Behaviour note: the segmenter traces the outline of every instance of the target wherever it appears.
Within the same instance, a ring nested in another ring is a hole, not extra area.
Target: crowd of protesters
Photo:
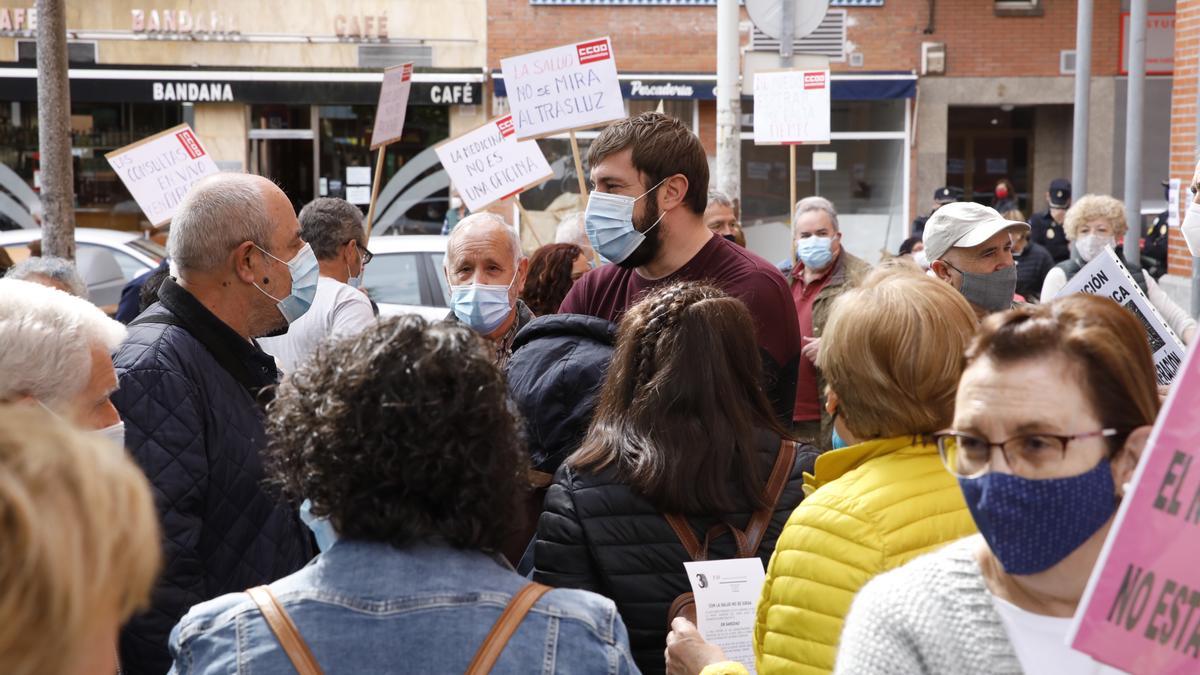
[[[1047,212],[1026,223],[1007,180],[996,185],[994,209],[942,188],[896,257],[874,267],[845,249],[836,205],[816,195],[795,204],[790,248],[779,268],[748,250],[734,199],[710,190],[706,152],[688,127],[663,114],[647,113],[608,126],[587,151],[593,189],[583,213],[564,218],[553,242],[526,256],[515,231],[498,215],[454,209],[443,266],[452,311],[437,323],[411,315],[381,318],[360,285],[371,261],[360,209],[339,199],[319,198],[296,214],[286,195],[267,178],[224,172],[194,185],[171,222],[166,263],[131,288],[116,321],[86,300],[87,287],[66,261],[33,257],[10,268],[0,290],[0,671],[16,674],[377,672],[634,673],[1116,673],[1067,648],[1065,635],[1161,405],[1149,344],[1139,319],[1110,299],[1081,295],[1054,298],[1072,276],[1124,236],[1123,206],[1110,196],[1088,195],[1072,202],[1069,183],[1052,182]],[[705,639],[676,601],[690,588],[684,562],[735,557],[759,557],[767,571],[753,632],[754,663],[737,663]],[[1136,281],[1183,342],[1192,342],[1197,324],[1145,274]]]

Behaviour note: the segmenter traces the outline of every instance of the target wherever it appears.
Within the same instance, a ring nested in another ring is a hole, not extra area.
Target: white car
[[[433,235],[384,235],[371,237],[366,247],[374,256],[364,270],[363,284],[370,298],[378,304],[381,316],[416,313],[432,321],[446,318],[450,311],[449,306],[450,290],[443,268],[443,261],[449,237]]]
[[[122,289],[132,279],[158,266],[166,255],[166,250],[154,241],[143,237],[140,233],[93,228],[75,228],[76,266],[88,289],[90,302],[102,307],[117,305]],[[14,263],[19,263],[31,255],[29,243],[42,238],[40,229],[0,230],[0,246]]]

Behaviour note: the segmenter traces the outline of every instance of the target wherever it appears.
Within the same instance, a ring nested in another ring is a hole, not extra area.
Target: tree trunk
[[[37,0],[37,74],[41,201],[42,205],[42,255],[71,259],[75,257],[75,228],[73,160],[71,151],[69,82],[64,0]]]

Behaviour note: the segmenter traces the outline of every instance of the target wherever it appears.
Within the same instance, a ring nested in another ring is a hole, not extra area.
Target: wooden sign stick
[[[575,133],[572,129],[569,134],[571,148],[573,153],[574,163],[582,201],[586,204],[588,197],[588,192],[584,175],[579,148]]]
[[[520,211],[521,219],[529,230],[538,246],[539,247],[544,245],[539,236],[535,227],[533,227],[533,222],[531,217],[525,206],[523,204],[519,195],[516,198],[519,211]]]
[[[373,226],[375,210],[383,172],[385,153],[388,146],[385,144],[379,147],[371,196],[367,217],[364,225],[366,241],[369,241]]]
[[[797,198],[796,192],[797,188],[796,181],[796,144],[789,145],[790,189],[789,193],[790,197],[789,205],[790,225],[794,223]]]

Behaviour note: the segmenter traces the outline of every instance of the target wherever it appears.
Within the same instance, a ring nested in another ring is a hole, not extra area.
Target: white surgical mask
[[[107,439],[123,448],[127,447],[125,441],[125,424],[123,420],[119,420],[116,423],[104,428],[91,432]]]
[[[1194,257],[1200,257],[1200,204],[1189,203],[1182,223],[1181,230],[1190,253]]]
[[[512,312],[512,304],[509,293],[520,271],[514,268],[514,278],[508,285],[471,284],[451,286],[452,297],[451,302],[452,311],[458,319],[481,335],[486,335],[496,330]]]
[[[913,260],[924,270],[928,270],[930,266],[930,263],[924,249],[912,253]]]
[[[1090,233],[1078,239],[1075,243],[1075,247],[1080,256],[1085,262],[1089,262],[1101,254],[1106,247],[1114,246],[1115,241],[1112,235],[1101,235]]]
[[[348,277],[347,284],[356,289],[361,288],[362,284],[362,278],[365,271],[365,265],[362,253],[359,250],[359,271],[358,275],[351,275],[349,265],[347,265],[347,271]],[[357,244],[355,242],[355,249],[358,250]]]

